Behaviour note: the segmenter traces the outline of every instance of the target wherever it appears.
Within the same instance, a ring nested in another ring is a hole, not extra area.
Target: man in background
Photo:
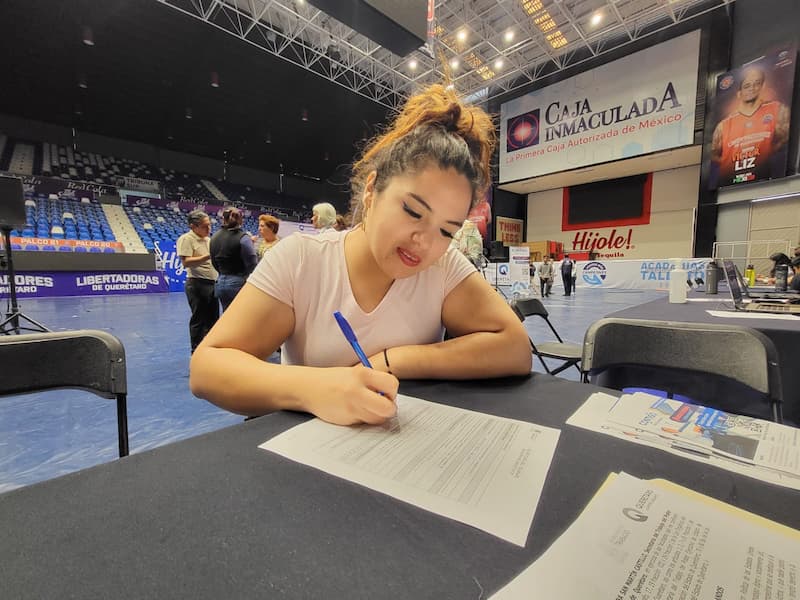
[[[565,291],[564,296],[570,296],[572,292],[574,262],[570,259],[568,254],[565,254],[560,266],[560,270]]]
[[[219,306],[214,290],[217,273],[211,263],[209,236],[211,228],[210,218],[205,212],[197,210],[189,213],[187,220],[190,231],[179,237],[176,244],[176,250],[187,272],[185,291],[191,311],[189,326],[191,349],[192,354],[219,317]]]

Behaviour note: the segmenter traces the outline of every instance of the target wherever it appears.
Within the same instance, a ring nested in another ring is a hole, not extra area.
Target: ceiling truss
[[[731,4],[734,0],[436,0],[434,37],[426,46],[406,57],[399,57],[302,0],[155,0],[228,33],[260,49],[389,108],[397,109],[415,89],[448,78],[460,93],[475,100],[483,101],[531,84],[544,76],[566,69],[724,5]]]

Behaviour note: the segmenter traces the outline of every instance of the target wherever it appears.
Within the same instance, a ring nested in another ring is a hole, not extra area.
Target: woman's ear
[[[377,177],[377,172],[373,169],[367,176],[362,197],[362,202],[365,213],[370,208],[373,200],[375,189],[375,185]]]

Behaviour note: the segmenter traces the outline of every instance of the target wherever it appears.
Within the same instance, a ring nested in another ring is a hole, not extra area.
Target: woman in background
[[[224,312],[244,285],[246,279],[256,266],[258,259],[250,237],[247,233],[242,230],[242,214],[236,207],[226,207],[222,214],[223,223],[222,228],[211,237],[210,246],[210,252],[212,264],[219,274],[215,284],[215,294],[219,300]]]
[[[320,233],[333,228],[336,222],[336,209],[331,203],[318,203],[312,207],[312,218],[311,220],[314,227],[320,231]]]
[[[279,229],[280,221],[275,217],[271,215],[259,215],[259,236],[256,248],[256,253],[259,260],[281,239],[277,235]]]

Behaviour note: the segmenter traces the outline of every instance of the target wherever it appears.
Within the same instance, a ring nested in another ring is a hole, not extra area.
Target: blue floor
[[[128,413],[131,454],[240,422],[243,418],[228,413],[192,396],[188,389],[188,308],[184,293],[108,297],[57,298],[20,301],[20,308],[25,314],[55,330],[80,329],[105,329],[120,338],[126,349],[128,385]],[[114,402],[81,391],[54,391],[45,393],[0,398],[0,493],[115,459],[117,454],[116,411]],[[564,340],[581,342],[586,328],[597,319],[609,313],[656,298],[660,292],[588,290],[568,298],[558,294],[544,300],[552,320]],[[530,316],[525,325],[535,340],[549,340],[552,336],[542,321]],[[570,369],[561,376],[578,380],[578,370]],[[535,360],[534,371],[543,371],[541,365]]]

